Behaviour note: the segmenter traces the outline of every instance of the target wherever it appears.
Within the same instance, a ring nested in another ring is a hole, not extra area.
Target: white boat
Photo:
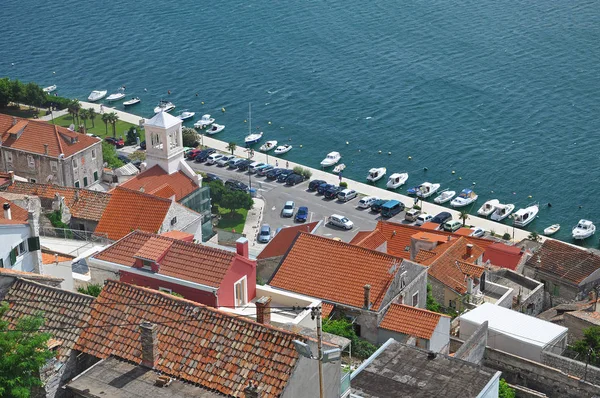
[[[288,152],[292,149],[292,145],[288,144],[284,144],[286,145],[279,146],[275,149],[274,154],[283,154]]]
[[[260,151],[265,152],[272,150],[277,147],[278,141],[274,140],[272,140],[265,142],[259,149]]]
[[[543,235],[549,236],[554,234],[560,230],[560,224],[554,224],[544,229],[543,233],[545,234]]]
[[[334,165],[340,161],[341,157],[341,156],[339,152],[329,152],[331,153],[327,154],[326,158],[321,161],[320,163],[322,167],[329,167]]]
[[[177,117],[182,120],[182,121],[187,120],[191,118],[195,115],[195,112],[183,111]]]
[[[418,198],[419,197],[423,199],[427,198],[431,196],[436,192],[437,192],[440,187],[440,183],[434,183],[424,182],[419,188],[419,189],[416,194]]]
[[[409,176],[408,173],[393,173],[388,179],[386,185],[388,189],[395,189],[405,184]]]
[[[46,93],[50,93],[56,90],[57,88],[57,86],[56,85],[53,85],[43,88],[43,91]]]
[[[154,108],[154,112],[155,114],[161,112],[161,111],[165,112],[169,112],[173,110],[176,106],[172,103],[169,101],[161,100],[158,105],[158,106]]]
[[[482,216],[488,217],[489,215],[493,213],[496,207],[496,205],[500,204],[499,200],[495,199],[493,199],[485,202],[479,209],[477,213]]]
[[[342,163],[343,164],[339,164],[333,169],[333,173],[338,174],[339,174],[345,170],[346,166],[346,165]]]
[[[105,97],[107,93],[107,90],[95,90],[91,92],[91,93],[88,97],[88,101],[93,102],[97,101]]]
[[[535,219],[539,211],[539,207],[538,204],[533,204],[523,209],[519,209],[514,215],[514,225],[517,227],[525,227]]]
[[[594,224],[589,220],[581,219],[577,225],[572,230],[572,235],[574,239],[578,240],[582,240],[587,238],[591,236],[596,233],[596,228]]]
[[[245,137],[245,144],[247,145],[251,145],[256,143],[259,142],[263,135],[263,132],[258,132],[260,133],[254,133],[250,134]]]
[[[206,134],[212,135],[221,132],[225,127],[224,125],[220,125],[215,123],[213,123],[210,128],[206,130]]]
[[[131,106],[137,104],[141,102],[141,99],[138,97],[133,97],[129,100],[124,102],[123,105],[126,106]]]
[[[387,171],[388,170],[384,167],[380,167],[382,168],[371,168],[367,176],[367,180],[370,182],[375,182],[379,180],[384,177]]]
[[[199,128],[202,129],[214,123],[215,119],[213,118],[211,118],[209,114],[204,114],[201,119],[197,121],[194,125],[195,128]]]
[[[125,91],[124,87],[120,87],[117,92],[112,94],[105,98],[109,102],[113,102],[118,101],[124,98],[125,96]]]
[[[491,219],[495,221],[501,221],[508,217],[513,211],[515,209],[515,205],[513,204],[499,204],[495,206],[495,209],[491,216]]]
[[[438,204],[442,204],[447,202],[451,200],[456,194],[456,192],[447,190],[442,192],[434,199],[434,202]]]
[[[468,205],[472,203],[477,200],[478,196],[475,192],[470,189],[463,189],[459,195],[451,201],[451,206],[454,207],[463,207]]]

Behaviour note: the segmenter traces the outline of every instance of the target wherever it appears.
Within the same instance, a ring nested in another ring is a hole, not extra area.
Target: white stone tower
[[[146,164],[148,169],[156,165],[160,166],[169,174],[173,174],[181,169],[180,163],[184,161],[184,150],[182,138],[182,121],[166,112],[161,111],[152,118],[144,123],[146,135]]]

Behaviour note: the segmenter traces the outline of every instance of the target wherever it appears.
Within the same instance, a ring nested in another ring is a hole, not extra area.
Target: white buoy
[[[247,123],[247,120],[244,120],[244,123]]]
[[[388,156],[389,155],[393,154],[390,152],[392,151],[388,152]]]
[[[227,111],[226,110],[223,106],[221,110],[223,111],[221,112],[223,112]]]
[[[532,197],[532,195],[529,195],[528,198],[531,199]]]
[[[201,103],[203,106],[205,104],[203,100]]]
[[[458,177],[459,180],[462,180],[462,177]]]
[[[476,182],[472,182],[472,185],[476,185]]]
[[[377,152],[380,154],[383,152],[380,150]]]
[[[408,160],[412,160],[412,157],[410,156],[408,156]]]
[[[350,142],[346,141],[346,145],[349,145],[349,143]]]
[[[455,171],[453,169],[451,173],[454,174],[455,174]]]
[[[302,146],[304,145],[300,145],[300,148],[304,147]]]
[[[268,123],[270,126],[272,124],[270,120]]]

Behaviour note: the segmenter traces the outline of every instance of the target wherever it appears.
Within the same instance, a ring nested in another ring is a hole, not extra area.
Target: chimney
[[[140,330],[141,354],[142,358],[141,365],[145,367],[153,369],[155,366],[158,358],[157,335],[156,325],[152,323],[146,321],[142,321],[139,326]]]
[[[370,310],[370,292],[371,286],[368,284],[367,283],[364,287],[364,301],[363,308],[368,310],[369,308]]]
[[[236,250],[237,254],[245,258],[249,258],[249,246],[248,239],[244,237],[241,237],[236,240]]]
[[[473,279],[470,275],[468,276],[467,277],[467,294],[472,294],[473,288]]]
[[[271,321],[271,309],[270,307],[271,297],[262,296],[255,302],[256,308],[256,318],[257,322],[262,324],[269,325]]]
[[[4,214],[4,219],[8,220],[12,220],[11,215],[10,203],[6,202],[3,204]]]
[[[262,396],[262,389],[261,389],[255,384],[254,384],[251,380],[248,385],[244,390],[245,398],[261,398]]]
[[[451,235],[448,235],[447,238],[447,242],[450,242],[451,240]]]
[[[466,253],[467,257],[471,257],[472,256],[472,252],[473,246],[472,244],[467,244],[466,247]]]
[[[10,178],[11,184],[15,182],[15,180],[14,171],[9,171],[8,173]]]
[[[43,144],[44,148],[44,155],[46,155],[47,157],[48,153],[48,144]]]
[[[12,126],[16,125],[18,121],[19,120],[15,117],[13,117],[12,124]]]

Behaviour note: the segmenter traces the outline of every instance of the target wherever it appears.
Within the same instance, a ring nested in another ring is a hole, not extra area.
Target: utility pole
[[[316,319],[317,325],[317,337],[318,357],[317,355],[319,378],[319,384],[320,398],[324,398],[323,375],[323,361],[322,338],[322,329],[321,306],[317,307],[313,307],[311,310],[311,318]]]

